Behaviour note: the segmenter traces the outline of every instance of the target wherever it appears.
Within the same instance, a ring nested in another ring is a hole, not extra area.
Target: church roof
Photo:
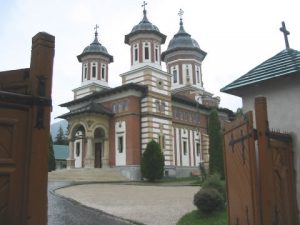
[[[58,118],[62,118],[65,119],[71,116],[72,116],[84,113],[93,113],[102,114],[110,116],[114,114],[111,110],[105,107],[101,104],[100,103],[96,103],[93,101],[92,101],[87,104],[77,109],[71,111],[58,117]]]
[[[300,52],[296,50],[290,49],[292,48],[287,48],[254,68],[247,73],[231,83],[221,89],[222,92],[230,93],[234,90],[246,86],[258,83],[278,77],[289,75],[300,71]]]
[[[173,94],[171,95],[172,101],[187,105],[200,109],[207,110],[207,112],[208,112],[213,108],[202,104],[200,104],[196,101],[192,99],[185,96],[176,94]],[[225,113],[229,116],[230,120],[234,116],[232,111],[226,108],[217,108],[218,111]]]
[[[144,94],[147,90],[147,86],[134,83],[129,83],[113,88],[105,89],[101,91],[97,92],[94,93],[72,101],[64,103],[59,106],[64,107],[66,107],[83,102],[88,101],[89,101],[109,95],[124,91],[132,89],[143,92]]]
[[[175,51],[184,50],[193,50],[205,56],[206,54],[207,53],[202,50],[201,50],[199,45],[197,41],[190,37],[192,36],[186,32],[183,26],[182,17],[180,20],[180,26],[179,30],[174,36],[169,43],[168,47],[166,51],[162,53],[162,60],[164,60],[165,56],[170,53]]]
[[[113,62],[113,56],[110,55],[107,50],[99,41],[97,35],[98,37],[98,33],[96,31],[95,34],[95,38],[93,42],[85,48],[81,54],[77,56],[79,62],[82,62],[82,57],[93,54],[94,55],[102,55],[109,58],[110,62]]]
[[[167,36],[163,34],[159,31],[158,27],[151,23],[148,19],[146,14],[147,14],[146,10],[144,8],[143,13],[143,18],[138,24],[134,26],[129,34],[125,35],[125,43],[128,44],[129,44],[129,39],[133,36],[142,33],[152,33],[157,35],[162,38],[162,44],[165,43],[166,37]]]

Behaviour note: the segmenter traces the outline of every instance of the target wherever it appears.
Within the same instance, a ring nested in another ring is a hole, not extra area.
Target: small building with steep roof
[[[286,48],[249,71],[244,75],[222,88],[221,91],[230,94],[241,97],[243,104],[243,111],[246,112],[251,111],[255,114],[254,105],[254,101],[255,97],[262,96],[266,97],[268,110],[269,127],[272,128],[291,133],[293,137],[294,155],[294,162],[296,173],[297,196],[298,204],[300,206],[300,122],[299,118],[300,112],[300,51],[290,48],[288,44]]]

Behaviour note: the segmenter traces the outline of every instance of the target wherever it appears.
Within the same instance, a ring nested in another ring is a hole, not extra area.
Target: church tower
[[[74,94],[74,99],[77,99],[101,90],[109,88],[108,83],[108,69],[109,63],[113,62],[113,56],[110,55],[105,47],[99,42],[97,29],[100,28],[96,24],[95,31],[95,36],[94,40],[90,45],[85,48],[81,54],[77,56],[78,61],[82,64],[82,69],[81,86],[73,90]]]
[[[179,14],[180,17],[179,30],[174,36],[171,40],[166,51],[162,53],[162,61],[166,62],[167,70],[172,76],[172,89],[173,93],[177,92],[184,89],[186,87],[190,87],[190,89],[199,90],[199,91],[203,90],[202,72],[201,67],[202,67],[202,63],[207,53],[200,49],[199,45],[196,40],[192,39],[190,34],[187,33],[184,28],[182,19],[183,11],[184,10],[180,9]]]
[[[144,7],[143,14],[143,19],[135,26],[134,26],[129,34],[125,35],[125,43],[130,45],[130,49],[131,69],[135,69],[145,65],[150,65],[159,69],[161,69],[161,57],[160,59],[161,51],[161,44],[165,44],[166,36],[160,32],[158,28],[150,22],[147,17],[147,12],[145,6],[148,4],[144,2],[143,7]]]
[[[165,157],[165,165],[169,166],[173,165],[172,124],[171,84],[171,75],[161,69],[161,45],[165,43],[166,36],[159,31],[158,27],[152,24],[148,19],[145,7],[147,3],[144,2],[143,6],[143,18],[138,24],[134,26],[129,34],[125,35],[125,43],[130,45],[131,67],[129,71],[120,75],[122,78],[123,85],[131,83],[142,85],[147,87],[147,94],[141,98],[141,138],[142,142],[141,151],[145,150],[147,143],[153,139],[160,144]]]

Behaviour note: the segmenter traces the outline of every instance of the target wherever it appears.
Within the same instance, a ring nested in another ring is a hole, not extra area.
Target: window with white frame
[[[123,134],[122,136],[118,136],[118,151],[119,153],[123,153],[124,145],[123,138],[124,140]]]
[[[183,140],[183,154],[186,155],[187,155],[187,141],[185,140]]]
[[[91,72],[92,70],[92,78],[95,79],[97,78],[97,72],[98,74],[97,67],[97,63],[96,62],[92,62],[91,67],[92,67]]]
[[[190,66],[186,65],[186,81],[189,82],[190,80],[190,76],[189,67]]]
[[[162,150],[163,149],[165,148],[165,136],[163,134],[159,134],[158,138],[159,144]]]
[[[88,69],[87,64],[83,64],[82,72],[83,74],[83,80],[86,80],[87,78]]]
[[[150,60],[150,45],[147,41],[145,44],[144,42],[144,60],[146,61]]]
[[[173,72],[172,70],[173,78],[173,83],[177,83],[177,70],[174,66],[173,68]]]
[[[138,60],[138,46],[136,43],[133,48],[134,62],[137,62]]]
[[[106,64],[102,64],[101,71],[101,77],[104,81],[106,77]]]
[[[196,152],[197,156],[200,156],[200,143],[198,143],[200,142],[196,143]]]
[[[199,67],[197,65],[196,69],[196,73],[197,83],[200,83],[201,82],[200,71]]]
[[[155,45],[155,62],[159,62],[159,46],[157,45]]]

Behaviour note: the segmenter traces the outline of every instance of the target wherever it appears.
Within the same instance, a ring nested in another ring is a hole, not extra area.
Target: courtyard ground
[[[112,215],[148,225],[175,225],[183,215],[197,208],[192,204],[194,194],[199,190],[199,186],[176,186],[164,185],[154,186],[150,185],[112,184],[102,183],[100,184],[91,184],[77,185],[56,190],[56,193],[79,202],[84,205],[100,210]]]

